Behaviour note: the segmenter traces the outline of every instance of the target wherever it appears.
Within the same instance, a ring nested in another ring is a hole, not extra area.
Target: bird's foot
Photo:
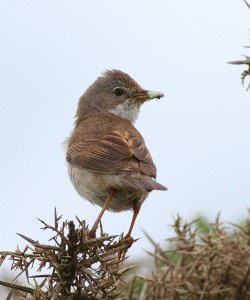
[[[89,232],[88,235],[88,239],[95,239],[96,237],[96,228],[94,228],[92,227]]]
[[[129,249],[136,240],[132,237],[130,235],[126,235],[123,239],[124,241],[128,246]]]
[[[122,240],[123,244],[126,245],[126,248],[122,250],[118,253],[118,259],[120,260],[124,260],[128,250],[137,239],[136,240],[132,237],[130,235],[126,235]]]

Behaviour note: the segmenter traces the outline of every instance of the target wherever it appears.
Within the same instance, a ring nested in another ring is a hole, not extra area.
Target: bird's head
[[[157,91],[149,91],[144,89],[133,79],[127,74],[119,70],[108,70],[91,85],[80,98],[76,115],[76,119],[78,120],[84,117],[87,113],[96,112],[109,112],[119,116],[133,123],[137,117],[141,106],[145,101],[157,98],[159,99],[165,95]]]

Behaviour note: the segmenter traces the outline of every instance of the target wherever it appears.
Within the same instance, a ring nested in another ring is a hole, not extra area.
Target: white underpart
[[[109,110],[109,112],[116,115],[129,121],[133,124],[136,120],[140,111],[140,104],[138,103],[134,103],[129,99],[124,102],[116,106],[116,108]]]

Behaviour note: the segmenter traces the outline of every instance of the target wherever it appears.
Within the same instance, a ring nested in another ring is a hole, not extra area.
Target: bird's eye
[[[117,96],[122,96],[125,92],[125,90],[124,89],[120,87],[117,87],[113,89],[113,93]]]

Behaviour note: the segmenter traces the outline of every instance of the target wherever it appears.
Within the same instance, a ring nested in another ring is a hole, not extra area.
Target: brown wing
[[[86,138],[82,141],[73,142],[69,145],[66,158],[68,162],[79,167],[86,168],[94,172],[114,174],[141,174],[156,178],[156,168],[153,162],[150,154],[141,135],[136,130],[132,130],[132,132],[128,132],[127,130],[114,130],[96,139],[92,137],[91,139]]]

